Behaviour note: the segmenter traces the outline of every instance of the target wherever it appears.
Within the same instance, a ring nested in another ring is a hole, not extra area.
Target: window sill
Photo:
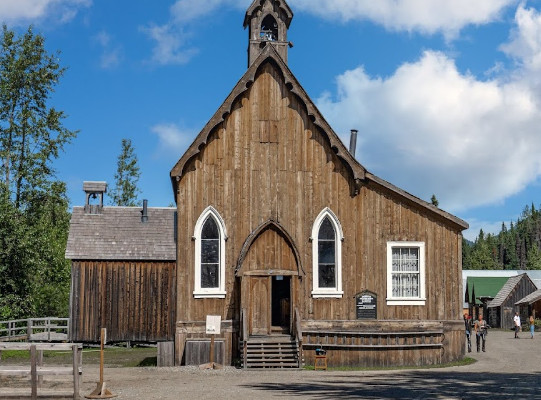
[[[218,298],[223,299],[227,296],[225,291],[205,292],[195,292],[194,290],[193,295],[195,299],[212,298]]]
[[[387,305],[392,306],[422,306],[426,305],[426,299],[420,298],[416,299],[387,299],[386,301]]]
[[[344,292],[342,291],[325,292],[317,291],[312,291],[312,293],[311,293],[313,298],[342,298]]]

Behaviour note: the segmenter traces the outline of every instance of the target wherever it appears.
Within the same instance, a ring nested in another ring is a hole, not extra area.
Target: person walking
[[[513,317],[514,322],[515,332],[515,338],[519,338],[519,333],[521,329],[521,322],[519,314],[519,312],[516,312],[514,318]]]
[[[485,343],[486,345],[486,340],[487,330],[488,326],[486,322],[483,318],[482,314],[479,314],[478,320],[475,322],[474,329],[476,336],[476,342],[477,352],[481,351],[480,350],[480,345],[482,341],[482,351],[485,352],[486,348]]]
[[[467,313],[465,313],[463,317],[464,317],[465,329],[465,336],[466,334],[468,352],[471,352],[471,316]]]
[[[535,320],[532,313],[529,318],[529,323],[530,327],[531,339],[535,338],[534,337],[535,325]]]

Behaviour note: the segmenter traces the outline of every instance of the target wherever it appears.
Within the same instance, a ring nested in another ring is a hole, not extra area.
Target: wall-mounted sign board
[[[365,291],[360,293],[355,296],[356,314],[356,319],[377,319],[377,294],[367,291]]]

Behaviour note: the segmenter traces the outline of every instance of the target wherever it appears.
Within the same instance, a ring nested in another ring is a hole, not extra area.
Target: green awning
[[[491,299],[495,298],[498,293],[509,279],[509,277],[467,277],[467,290],[466,292],[468,297],[475,296],[475,299],[466,299],[467,302],[471,304],[481,305],[482,303],[479,299],[486,298]]]

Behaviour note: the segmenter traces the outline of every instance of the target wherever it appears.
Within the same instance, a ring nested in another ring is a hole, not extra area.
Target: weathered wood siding
[[[440,216],[373,181],[362,187],[358,195],[352,195],[355,184],[347,165],[336,156],[325,134],[311,120],[302,101],[288,89],[279,70],[271,61],[262,65],[254,83],[236,101],[232,111],[214,130],[202,151],[187,164],[178,185],[178,295],[177,321],[203,321],[208,313],[221,315],[223,319],[239,320],[240,306],[240,278],[235,276],[235,268],[244,243],[251,233],[265,221],[277,221],[289,234],[298,250],[305,275],[292,284],[297,292],[293,297],[302,319],[319,320],[351,320],[356,318],[354,295],[363,290],[373,291],[378,297],[378,320],[461,320],[461,229]],[[196,222],[203,210],[211,204],[224,219],[229,237],[226,243],[226,299],[194,299],[192,294],[194,286],[194,243],[192,239]],[[344,236],[342,247],[342,278],[344,294],[340,299],[312,299],[312,244],[310,240],[314,220],[325,207],[329,207],[337,216],[342,225]],[[386,241],[421,241],[426,243],[426,306],[386,306],[387,272]],[[269,268],[268,259],[258,259],[250,253],[246,260],[247,270]],[[289,245],[277,241],[278,250],[284,254],[273,259],[288,265],[292,259]],[[277,265],[272,269],[291,269]]]
[[[100,338],[100,328],[107,328],[107,341],[174,341],[176,301],[175,276],[176,266],[174,262],[72,261],[71,337],[71,341],[98,342]]]

